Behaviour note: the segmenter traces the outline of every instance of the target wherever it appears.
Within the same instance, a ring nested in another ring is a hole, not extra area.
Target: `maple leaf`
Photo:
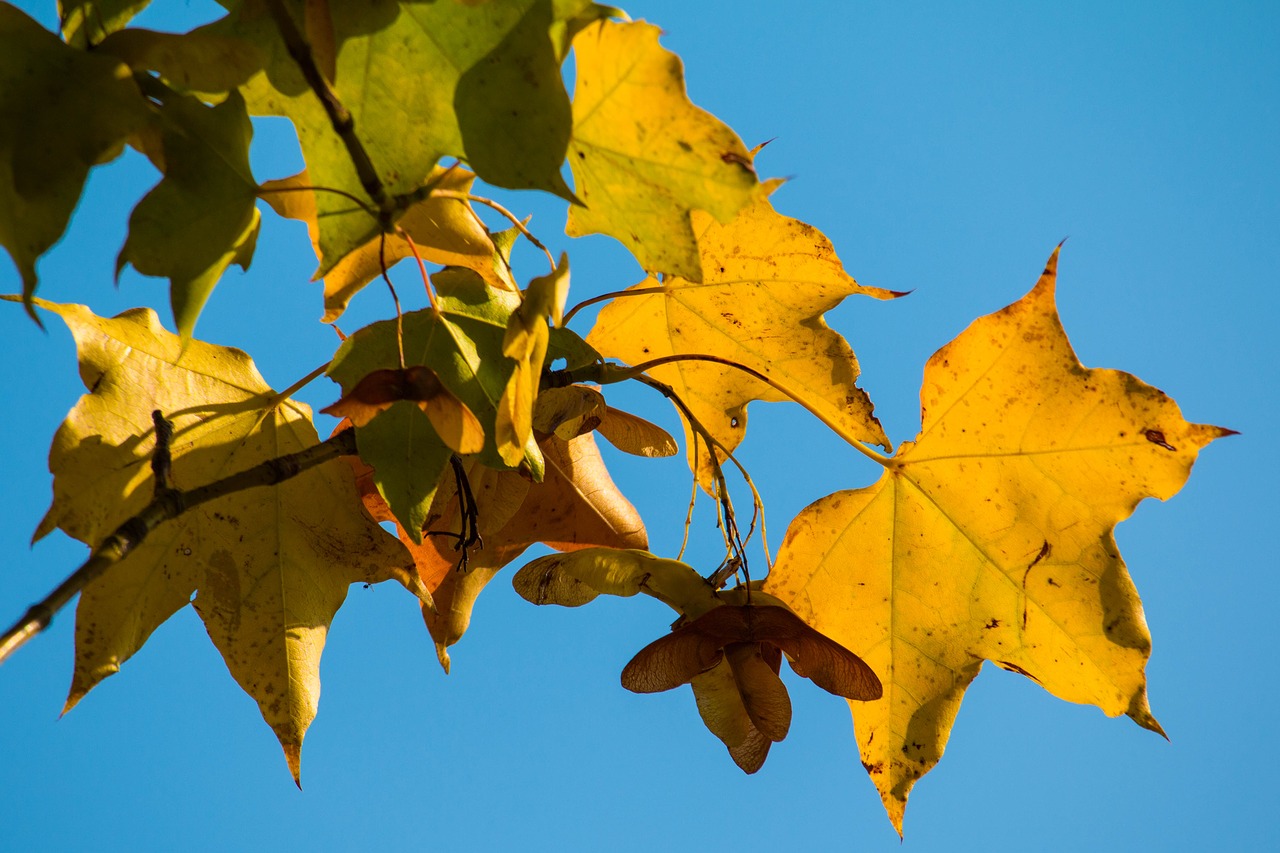
[[[450,451],[464,454],[479,453],[484,447],[484,432],[474,414],[442,384],[435,372],[422,364],[404,369],[382,369],[366,374],[352,390],[335,403],[322,410],[325,414],[348,419],[357,427],[367,426],[379,414],[390,408],[398,401],[412,402],[426,415],[436,433]]]
[[[423,584],[431,591],[436,608],[423,607],[423,615],[445,672],[452,666],[448,650],[467,631],[476,597],[496,574],[530,546],[540,542],[565,552],[599,545],[611,548],[647,548],[647,537],[642,519],[611,479],[590,432],[567,441],[550,434],[539,438],[546,467],[542,483],[531,483],[516,472],[490,469],[471,456],[463,466],[476,504],[476,518],[483,547],[471,552],[466,566],[460,566],[458,552],[444,536],[426,536],[419,544],[400,527],[400,537],[413,555]],[[424,526],[436,534],[461,530],[462,523],[456,485],[438,488]],[[357,478],[366,507],[375,518],[393,520],[374,485],[371,471],[357,466]]]
[[[145,275],[169,277],[172,308],[179,333],[189,339],[202,308],[224,271],[233,263],[246,270],[254,253],[260,220],[256,204],[257,188],[247,159],[253,131],[242,98],[234,92],[220,105],[210,107],[191,96],[179,94],[152,82],[153,96],[160,99],[159,114],[164,177],[135,207],[129,219],[129,234],[117,258],[117,276],[127,263]]]
[[[979,320],[928,360],[922,390],[922,429],[915,443],[904,443],[875,486],[833,494],[809,506],[793,521],[764,589],[788,604],[811,626],[865,657],[886,684],[883,699],[852,707],[862,758],[899,833],[909,789],[940,759],[964,691],[986,660],[1028,677],[1062,700],[1096,705],[1110,716],[1126,714],[1143,727],[1162,732],[1148,706],[1144,670],[1151,646],[1139,598],[1114,542],[1113,529],[1145,497],[1169,498],[1182,487],[1200,448],[1231,430],[1185,422],[1173,400],[1125,372],[1081,367],[1060,323],[1054,302],[1057,250],[1036,286],[1020,301]]]
[[[760,190],[749,152],[731,128],[687,100],[680,58],[658,45],[659,28],[643,22],[620,24],[602,20],[582,30],[574,40],[576,75],[569,163],[575,179],[575,192],[585,206],[571,206],[566,229],[571,237],[603,232],[623,242],[647,272],[675,274],[696,282],[703,276],[690,211],[705,210],[722,223],[731,220]]]
[[[350,584],[394,579],[423,594],[408,554],[362,510],[348,466],[333,460],[270,489],[247,489],[196,507],[164,525],[83,591],[77,610],[75,666],[66,710],[135,653],[159,625],[191,601],[235,679],[254,699],[283,746],[292,773],[298,778],[302,739],[317,710],[320,660],[327,629]],[[184,342],[161,327],[154,312],[137,308],[112,319],[97,318],[85,306],[35,302],[62,317],[75,337],[86,393],[56,433],[50,453],[55,499],[35,533],[38,539],[56,528],[95,546],[124,520],[137,514],[152,499],[153,479],[149,465],[152,411],[159,408],[174,424],[172,475],[176,488],[192,488],[318,443],[307,407],[275,396],[244,352],[193,340]]]
[[[746,404],[752,400],[796,400],[843,435],[889,447],[867,394],[855,385],[860,371],[856,357],[844,338],[828,327],[822,315],[853,294],[889,299],[902,294],[861,285],[845,272],[828,239],[812,226],[776,213],[767,198],[760,198],[741,212],[729,225],[721,225],[705,213],[693,213],[702,267],[701,284],[678,277],[644,280],[604,306],[587,340],[604,355],[637,364],[664,357],[689,354],[713,356],[754,370],[786,390],[785,394],[737,368],[717,363],[685,361],[653,367],[648,373],[671,386],[710,433],[730,452],[740,444],[746,430]],[[691,463],[709,492],[713,482],[703,446],[695,457],[689,440]]]
[[[344,400],[371,376],[387,371],[399,373],[402,350],[407,371],[430,370],[442,388],[477,419],[485,440],[478,452],[483,463],[500,468],[507,464],[495,438],[499,404],[515,366],[502,352],[509,320],[520,303],[518,294],[486,288],[476,273],[458,268],[447,268],[430,279],[438,292],[439,311],[428,309],[405,314],[399,324],[393,319],[372,324],[348,337],[335,353],[327,374],[342,386]],[[452,449],[416,405],[400,403],[356,430],[360,456],[374,468],[376,482],[400,523],[417,542],[438,481]],[[544,461],[531,435],[515,463],[525,465],[536,480],[542,478]]]
[[[537,397],[550,336],[547,320],[558,326],[562,325],[563,311],[569,285],[568,255],[562,254],[559,262],[552,272],[531,281],[518,308],[512,312],[503,341],[502,354],[515,361],[515,367],[499,401],[495,426],[497,447],[506,465],[518,465],[533,431],[533,412]]]
[[[430,263],[465,267],[478,273],[486,283],[499,289],[516,290],[502,246],[498,245],[467,202],[450,197],[430,196],[408,207],[397,224],[414,242],[422,259]],[[413,254],[408,241],[396,234],[374,236],[331,266],[324,276],[324,322],[334,322],[341,316],[353,295],[382,273],[383,263],[388,268]],[[296,176],[263,183],[262,196],[279,215],[305,222],[314,248],[323,263],[316,198],[308,172],[304,170]],[[458,193],[468,193],[476,175],[456,165],[449,169],[435,167],[423,185]]]
[[[0,242],[8,251],[21,274],[28,313],[36,317],[29,300],[37,288],[36,260],[62,236],[91,167],[112,160],[121,153],[125,139],[149,121],[149,112],[127,67],[112,57],[91,54],[69,47],[24,14],[8,5],[0,5],[0,114],[6,118],[0,124]]]
[[[516,0],[500,3],[398,3],[381,0],[371,4],[328,4],[325,22],[308,21],[308,31],[325,30],[333,45],[331,86],[353,117],[355,128],[389,195],[409,194],[419,187],[442,156],[465,158],[480,177],[491,184],[512,188],[536,188],[570,196],[560,174],[573,118],[550,28],[560,14],[590,14],[591,4],[561,4],[546,0]],[[304,81],[261,3],[245,0],[229,16],[201,31],[238,37],[256,46],[263,56],[263,70],[243,88],[252,114],[285,116],[294,122],[314,185],[343,191],[362,200],[369,198],[339,137],[334,133],[322,105]],[[328,192],[316,194],[322,260],[319,275],[326,275],[347,253],[368,242],[379,230],[376,220],[347,198]]]

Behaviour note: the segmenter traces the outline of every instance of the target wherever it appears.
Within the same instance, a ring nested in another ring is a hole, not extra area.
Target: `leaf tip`
[[[290,772],[298,789],[302,790],[300,778],[301,742],[281,741],[281,743]]]

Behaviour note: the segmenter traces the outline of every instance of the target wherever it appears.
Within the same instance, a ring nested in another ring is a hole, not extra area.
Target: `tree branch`
[[[309,45],[282,0],[268,0],[267,5],[287,50],[299,68],[305,80],[320,101],[335,131],[345,146],[363,188],[378,209],[383,231],[390,227],[394,205],[389,198],[366,150],[356,135],[354,118],[341,102],[319,68]]]
[[[316,445],[299,452],[271,459],[212,483],[184,492],[167,486],[168,439],[173,431],[158,411],[152,414],[157,424],[157,448],[151,464],[157,475],[155,497],[140,513],[124,522],[95,549],[86,562],[41,601],[30,607],[18,621],[0,637],[0,663],[4,662],[19,648],[49,625],[56,614],[90,583],[97,579],[141,544],[161,523],[178,517],[190,509],[233,493],[256,487],[276,485],[336,457],[356,454],[355,430],[345,430]]]

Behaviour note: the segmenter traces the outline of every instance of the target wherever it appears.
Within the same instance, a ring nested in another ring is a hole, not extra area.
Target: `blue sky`
[[[853,300],[828,317],[857,350],[876,410],[895,442],[915,436],[922,363],[974,319],[1022,296],[1063,237],[1058,306],[1083,363],[1125,369],[1172,395],[1188,418],[1241,431],[1205,450],[1185,490],[1166,504],[1146,501],[1116,535],[1144,602],[1155,645],[1148,672],[1152,705],[1171,742],[1088,707],[1063,704],[1024,679],[988,666],[968,692],[942,763],[913,790],[901,846],[860,766],[845,704],[792,677],[795,723],[759,775],[745,777],[698,721],[689,691],[636,697],[617,686],[620,667],[670,622],[670,612],[650,601],[606,600],[575,611],[528,606],[501,575],[483,595],[447,678],[440,670],[413,602],[393,587],[353,588],[331,631],[323,665],[324,695],[303,754],[303,793],[294,788],[273,735],[232,680],[190,609],[172,618],[125,668],[59,721],[71,666],[72,616],[68,613],[0,670],[0,840],[10,849],[378,849],[681,850],[1260,849],[1280,845],[1273,809],[1277,794],[1275,618],[1280,564],[1270,540],[1277,508],[1277,291],[1273,263],[1280,223],[1280,6],[1272,3],[632,3],[627,11],[665,27],[664,44],[684,57],[692,99],[732,125],[749,145],[774,139],[757,163],[764,174],[795,177],[774,196],[779,210],[822,228],[861,283],[915,293],[889,304]],[[0,620],[9,623],[82,560],[84,547],[59,536],[27,545],[50,496],[45,457],[52,432],[81,392],[69,335],[51,319],[43,333],[14,308],[0,309],[0,332],[9,354],[0,382],[10,413],[0,425],[10,460],[0,486]],[[323,326],[313,256],[296,226],[266,214],[254,267],[221,283],[197,328],[200,338],[249,350],[272,385],[283,388],[330,356],[334,334]],[[156,178],[142,158],[130,154],[92,178],[68,236],[40,266],[42,297],[87,303],[102,314],[168,301],[164,283],[126,273],[117,291],[110,279],[129,210]],[[877,472],[794,406],[754,404],[745,457],[766,498],[775,543],[800,508],[831,491],[870,484]],[[636,264],[606,238],[563,239],[563,208],[529,194],[507,194],[508,207],[533,214],[537,234],[571,253],[575,300],[639,281]],[[611,454],[613,476],[645,516],[655,552],[675,553],[690,482],[681,460],[637,462]],[[259,123],[256,177],[283,177],[301,166],[287,126]],[[147,14],[154,27],[208,15],[204,5],[168,3]],[[675,417],[659,401],[635,392],[623,404],[676,430]],[[358,299],[344,329],[385,315],[388,308],[372,290]],[[702,514],[691,558],[717,560],[718,534]],[[338,396],[321,381],[302,396],[318,409]],[[0,292],[19,288],[13,266],[1,259]],[[20,2],[49,24],[54,4]]]

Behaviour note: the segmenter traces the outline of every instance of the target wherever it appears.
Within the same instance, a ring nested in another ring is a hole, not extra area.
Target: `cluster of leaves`
[[[515,588],[534,604],[584,605],[600,594],[657,596],[680,614],[673,631],[642,650],[622,672],[622,686],[643,693],[691,684],[701,718],[745,771],[754,773],[791,724],[780,661],[850,704],[862,760],[899,831],[909,788],[939,760],[964,691],[986,660],[1029,677],[1055,695],[1161,731],[1147,704],[1144,669],[1151,645],[1138,597],[1113,540],[1113,529],[1145,497],[1168,498],[1182,486],[1201,447],[1230,431],[1186,422],[1170,398],[1126,373],[1081,367],[1058,320],[1054,299],[1057,251],[1027,297],[974,323],[926,364],[920,436],[895,450],[873,413],[852,347],[823,317],[851,294],[887,300],[902,295],[855,282],[818,229],[775,212],[750,151],[729,127],[687,100],[680,60],[658,44],[659,29],[587,0],[327,3],[322,0],[225,0],[225,17],[183,34],[127,26],[146,0],[63,0],[59,35],[0,3],[0,239],[21,272],[25,307],[54,313],[72,329],[87,390],[56,434],[50,456],[55,499],[36,536],[61,528],[94,552],[52,604],[33,609],[0,646],[6,655],[78,591],[75,666],[67,709],[135,653],[162,622],[191,602],[238,683],[256,700],[298,777],[303,737],[316,712],[324,635],[350,584],[396,580],[418,599],[444,669],[484,585],[534,543],[560,550],[516,572]],[[195,339],[199,314],[227,267],[253,261],[262,202],[307,224],[323,281],[324,322],[338,321],[352,298],[402,259],[418,262],[431,307],[378,321],[347,336],[325,366],[282,394],[269,389],[246,354]],[[147,308],[109,319],[37,298],[36,262],[63,234],[89,170],[118,156],[127,144],[151,159],[162,178],[134,209],[117,265],[168,279],[175,335]],[[884,471],[876,484],[820,498],[794,520],[764,581],[749,578],[747,545],[763,506],[736,456],[752,400],[796,402]],[[624,380],[645,383],[677,405],[694,480],[716,503],[726,558],[706,571],[648,553],[644,523],[605,470],[595,434],[637,456],[672,456],[677,442],[650,422],[610,406],[602,388]],[[563,256],[522,287],[510,254],[528,226],[474,189],[477,179],[497,187],[541,190],[566,200],[568,235],[609,234],[628,248],[649,276],[624,292],[591,295],[583,304],[606,302],[585,339],[568,328],[569,259]],[[304,173],[261,181],[248,168],[253,115],[290,118],[307,164]],[[291,392],[324,374],[342,387],[329,412],[346,420],[323,442]],[[725,472],[742,474],[755,504],[743,530]],[[474,207],[491,206],[511,227],[491,232]],[[575,92],[566,92],[562,68],[573,53]]]

